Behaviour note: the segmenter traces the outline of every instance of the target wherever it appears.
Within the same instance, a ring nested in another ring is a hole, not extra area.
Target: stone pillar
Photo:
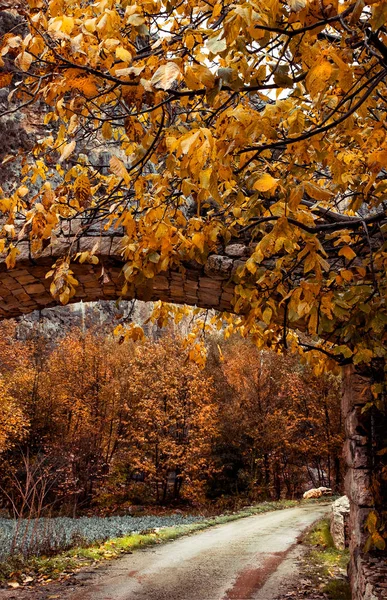
[[[377,499],[373,494],[372,478],[379,468],[377,451],[384,442],[382,432],[387,424],[386,415],[373,409],[363,410],[366,404],[372,400],[371,386],[373,382],[371,375],[357,373],[352,365],[344,368],[343,381],[342,410],[345,421],[346,440],[344,450],[344,456],[347,467],[347,472],[345,480],[345,489],[350,502],[350,510],[349,531],[350,541],[349,545],[351,556],[349,571],[353,600],[377,600],[381,598],[387,598],[387,590],[381,590],[378,585],[380,561],[371,555],[364,555],[363,549],[368,536],[365,530],[365,521],[370,511],[376,506],[380,508],[381,503],[386,506],[385,490],[379,490]]]

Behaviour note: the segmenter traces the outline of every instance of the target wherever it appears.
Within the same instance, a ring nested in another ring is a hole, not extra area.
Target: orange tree
[[[143,482],[148,493],[158,502],[182,499],[197,499],[203,497],[208,477],[214,472],[212,453],[213,443],[218,434],[217,408],[213,396],[213,381],[196,364],[186,359],[182,341],[179,337],[169,336],[157,342],[148,342],[136,346],[128,375],[128,393],[125,422],[127,434],[124,441],[123,457],[131,468],[128,475]]]
[[[0,454],[22,441],[26,437],[30,423],[29,417],[21,399],[25,393],[30,391],[32,384],[29,367],[29,345],[15,339],[15,322],[9,321],[0,325]]]

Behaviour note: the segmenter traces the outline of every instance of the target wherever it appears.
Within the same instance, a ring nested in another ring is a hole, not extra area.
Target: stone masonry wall
[[[372,411],[362,411],[366,403],[372,399],[370,379],[355,372],[353,365],[345,368],[344,374],[342,407],[346,430],[346,439],[344,451],[345,460],[348,468],[345,483],[346,493],[350,501],[350,547],[351,559],[349,573],[351,583],[353,600],[376,600],[387,599],[387,558],[380,555],[365,554],[363,551],[368,535],[365,529],[365,522],[368,515],[375,505],[375,501],[371,491],[371,475],[374,468],[374,457],[376,442]],[[383,418],[380,413],[379,419]]]
[[[58,236],[54,245],[50,245],[37,256],[31,253],[30,240],[19,240],[16,247],[20,250],[15,267],[8,270],[4,258],[0,261],[0,319],[17,317],[35,310],[56,306],[59,302],[54,300],[49,291],[51,282],[45,276],[57,259],[66,255],[70,247],[72,254],[96,248],[95,253],[99,258],[99,265],[73,263],[71,267],[79,284],[76,289],[76,293],[70,302],[105,300],[116,300],[121,297],[124,280],[122,270],[124,262],[121,255],[122,235],[115,230],[101,231],[100,227],[90,228],[78,238],[79,229],[82,224],[74,222],[62,223],[62,231]],[[126,295],[121,299],[135,299],[147,301],[155,301],[160,300],[177,304],[195,305],[200,307],[232,312],[235,284],[233,280],[238,268],[243,264],[252,249],[241,244],[230,244],[219,254],[211,254],[204,265],[193,261],[187,262],[183,268],[161,273],[153,278],[131,285]]]

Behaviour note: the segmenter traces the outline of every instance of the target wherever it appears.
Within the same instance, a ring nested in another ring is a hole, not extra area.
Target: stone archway
[[[223,311],[232,311],[232,301],[234,294],[234,285],[231,281],[233,274],[248,255],[247,247],[237,244],[231,245],[226,248],[224,255],[210,255],[205,265],[194,262],[187,263],[183,269],[166,272],[133,287],[125,297],[121,296],[124,279],[122,273],[123,260],[120,251],[123,236],[114,231],[103,231],[88,229],[86,233],[79,237],[69,226],[56,240],[53,246],[49,246],[38,255],[32,255],[29,240],[23,240],[16,245],[20,252],[14,269],[8,269],[4,260],[0,262],[0,319],[13,318],[33,311],[58,305],[58,301],[52,297],[49,290],[51,281],[46,278],[46,274],[57,259],[66,255],[69,250],[74,254],[97,247],[95,253],[99,258],[98,265],[72,263],[71,267],[78,282],[76,294],[70,302],[105,300],[115,300],[119,298],[152,301],[160,300],[177,304],[186,304]],[[100,276],[103,265],[103,277]]]
[[[222,311],[233,312],[234,284],[233,275],[249,256],[249,247],[242,244],[233,244],[226,247],[223,254],[210,255],[204,265],[191,261],[179,270],[170,270],[131,288],[131,292],[125,296],[120,295],[124,281],[122,273],[123,260],[121,254],[122,234],[116,231],[104,231],[91,227],[78,236],[79,230],[73,223],[64,224],[56,241],[37,256],[32,255],[29,239],[22,240],[17,243],[19,253],[14,269],[8,270],[4,260],[0,262],[0,320],[19,316],[40,309],[56,306],[59,302],[50,295],[50,279],[46,279],[46,274],[56,260],[71,251],[71,255],[96,248],[95,254],[99,257],[98,265],[72,263],[72,270],[79,283],[76,293],[71,302],[104,300],[135,299],[150,301],[160,300],[177,304],[185,304]],[[379,597],[365,594],[371,589],[374,570],[362,552],[365,540],[364,525],[367,516],[375,503],[369,488],[373,466],[372,453],[373,438],[370,414],[363,415],[362,409],[370,397],[370,380],[356,373],[352,367],[346,367],[344,375],[342,412],[346,423],[345,459],[347,464],[346,491],[351,501],[350,545],[351,549],[351,576],[354,600],[363,600]],[[101,278],[102,265],[105,272]]]

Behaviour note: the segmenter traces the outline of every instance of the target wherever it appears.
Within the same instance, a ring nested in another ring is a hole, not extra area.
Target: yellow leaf
[[[224,33],[222,32],[213,37],[210,37],[207,42],[207,47],[210,52],[215,55],[220,53],[226,50],[227,48],[227,44],[226,39],[222,38],[221,40],[221,35]]]
[[[141,25],[145,22],[145,18],[143,15],[136,13],[138,14],[133,14],[128,17],[127,22],[127,23],[136,27],[140,26]]]
[[[351,281],[353,278],[353,274],[351,270],[341,270],[340,273],[341,277],[346,281]]]
[[[310,94],[312,98],[316,96],[319,92],[323,90],[331,76],[332,72],[332,67],[331,63],[326,60],[321,60],[309,71],[306,80],[307,87]]]
[[[110,169],[116,176],[121,178],[126,182],[124,183],[129,183],[130,181],[130,177],[128,172],[125,166],[121,160],[117,157],[116,156],[112,156],[109,163]]]
[[[343,246],[339,251],[339,256],[343,256],[349,260],[351,260],[355,258],[356,257],[356,253],[348,246]]]
[[[159,89],[166,90],[170,89],[173,83],[179,80],[181,76],[181,72],[179,66],[174,62],[168,62],[158,68],[151,79],[151,83],[155,88]]]
[[[366,524],[367,528],[370,533],[374,533],[376,530],[377,520],[377,515],[375,511],[371,511],[368,515],[367,519],[366,520]]]
[[[16,57],[15,62],[16,66],[21,70],[25,72],[28,71],[31,65],[33,58],[33,56],[29,53],[25,51],[21,53]]]
[[[271,321],[272,315],[272,310],[270,307],[266,307],[263,313],[262,318],[265,323],[265,324],[269,325]]]
[[[10,73],[0,73],[0,88],[2,88],[6,87],[11,83],[13,75]]]
[[[74,27],[75,22],[73,17],[66,16],[64,15],[61,19],[61,26],[60,28],[62,32],[68,35],[70,35]]]
[[[308,182],[304,182],[304,187],[307,194],[312,198],[316,200],[324,201],[328,201],[332,197],[332,193],[328,191],[321,188],[321,187],[314,183]]]
[[[117,77],[121,77],[132,76],[132,75],[137,76],[144,70],[144,66],[140,67],[130,67],[117,69],[115,70],[115,74]]]
[[[121,46],[119,46],[116,50],[116,57],[124,62],[130,62],[132,59],[132,54],[126,49]]]
[[[9,581],[7,585],[12,588],[16,589],[16,588],[20,587],[20,584],[16,581]]]
[[[372,10],[372,17],[370,21],[371,26],[373,31],[377,30],[385,24],[387,20],[387,1],[385,1],[376,4]]]
[[[195,43],[195,39],[193,35],[189,33],[189,34],[186,35],[184,39],[185,46],[190,50],[194,47]]]
[[[105,121],[103,125],[101,130],[103,138],[108,140],[112,138],[113,133],[112,131],[112,127],[109,121]]]
[[[82,207],[86,206],[91,196],[91,187],[90,182],[86,174],[82,174],[75,180],[74,187],[74,192],[77,199]]]
[[[298,207],[303,197],[304,192],[304,188],[302,185],[298,185],[291,190],[288,203],[290,210],[295,211]]]
[[[307,0],[289,0],[289,5],[292,12],[299,12],[304,9],[307,4]]]
[[[24,197],[29,191],[28,187],[23,185],[18,188],[17,192],[20,197]]]
[[[188,154],[191,148],[200,136],[200,132],[201,131],[197,130],[195,132],[191,133],[190,133],[182,138],[180,145],[181,149],[184,154]]]
[[[17,257],[20,253],[19,249],[15,247],[11,244],[8,255],[7,256],[5,260],[7,268],[9,269],[13,268],[16,264],[16,259]]]
[[[195,233],[192,237],[192,241],[195,246],[196,246],[202,253],[204,249],[204,245],[205,239],[204,235],[205,234],[197,232],[199,233]]]
[[[76,141],[74,140],[69,143],[65,145],[62,151],[61,155],[59,159],[59,163],[61,163],[67,159],[74,151],[76,147]]]
[[[310,316],[308,323],[308,327],[309,333],[313,335],[313,334],[317,333],[318,320],[318,316],[317,309],[316,311],[315,309],[311,311]]]
[[[276,188],[278,184],[278,179],[272,177],[270,174],[266,173],[259,179],[254,183],[253,188],[261,192],[274,191]]]
[[[84,21],[83,25],[87,32],[92,33],[94,33],[96,29],[96,24],[97,18],[89,18]]]

